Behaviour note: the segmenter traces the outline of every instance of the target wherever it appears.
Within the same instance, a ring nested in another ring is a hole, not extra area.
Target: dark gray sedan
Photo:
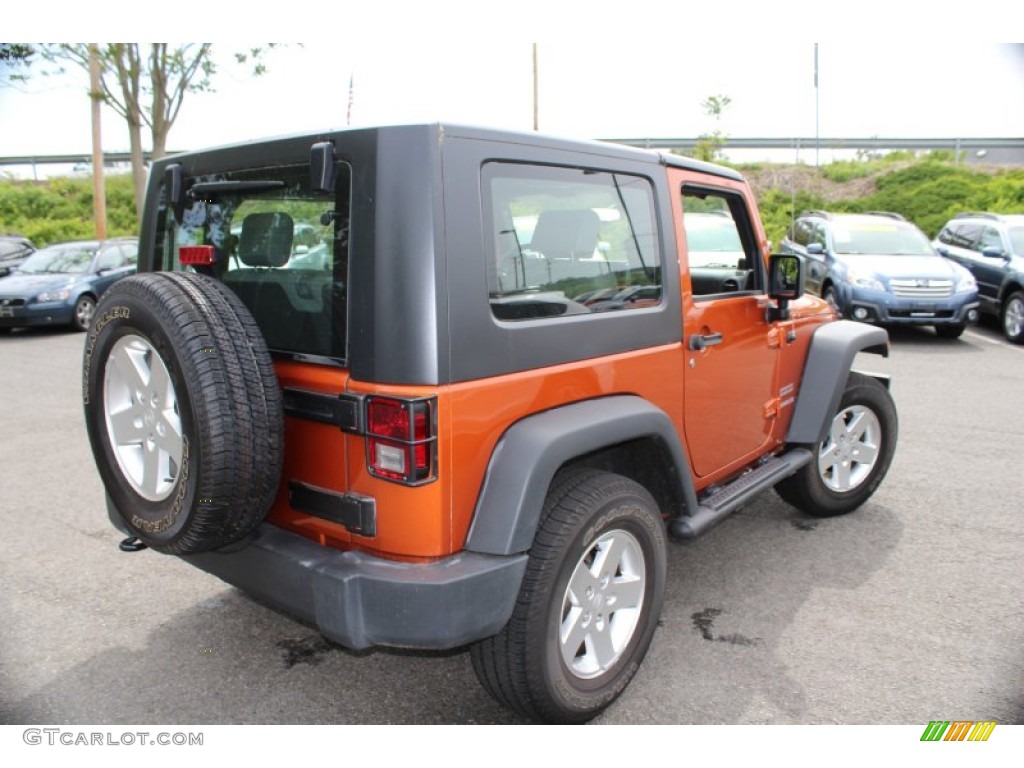
[[[87,330],[98,299],[107,288],[119,279],[135,272],[138,246],[136,238],[118,238],[104,241],[69,242],[52,245],[35,252],[10,274],[0,278],[0,333],[8,333],[12,328],[60,325],[68,325],[77,330]]]

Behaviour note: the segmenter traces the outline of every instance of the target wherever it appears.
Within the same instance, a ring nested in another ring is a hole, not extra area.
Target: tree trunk
[[[135,204],[137,214],[140,221],[142,216],[147,173],[147,169],[144,157],[142,141],[141,122],[137,114],[130,113],[128,119],[129,137]]]
[[[92,103],[92,153],[93,175],[93,205],[95,237],[102,240],[107,238],[104,164],[101,134],[101,110],[103,98],[99,52],[95,43],[89,45],[90,96]]]

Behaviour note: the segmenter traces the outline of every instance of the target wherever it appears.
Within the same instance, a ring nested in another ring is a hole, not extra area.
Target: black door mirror
[[[774,319],[789,319],[788,303],[801,297],[805,290],[805,267],[803,259],[799,256],[794,254],[777,254],[771,256],[769,264],[769,297],[777,302]]]
[[[982,256],[990,258],[1009,259],[1005,253],[1001,248],[994,246],[987,246],[981,249]]]

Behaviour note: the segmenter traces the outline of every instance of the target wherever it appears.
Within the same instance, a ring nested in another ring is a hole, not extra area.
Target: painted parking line
[[[968,330],[964,334],[972,338],[987,342],[991,344],[1013,350],[1019,353],[1024,352],[1024,347],[1012,344],[1001,339],[996,339]]]

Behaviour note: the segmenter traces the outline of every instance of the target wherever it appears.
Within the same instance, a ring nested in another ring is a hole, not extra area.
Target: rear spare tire
[[[283,450],[283,401],[267,347],[250,313],[231,291],[210,277],[183,273],[148,273],[125,278],[111,286],[98,304],[85,346],[83,369],[83,393],[86,425],[96,463],[107,492],[126,528],[148,546],[168,554],[190,554],[221,548],[246,536],[264,519],[275,499],[280,479]]]

